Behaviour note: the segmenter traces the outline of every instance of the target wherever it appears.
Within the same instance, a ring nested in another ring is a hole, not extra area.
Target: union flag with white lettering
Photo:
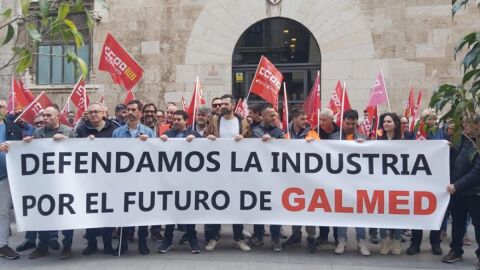
[[[114,38],[109,32],[103,46],[101,55],[100,57],[99,70],[106,71],[110,73],[115,84],[120,84],[124,86],[127,90],[131,90],[141,78],[143,73],[143,69]]]

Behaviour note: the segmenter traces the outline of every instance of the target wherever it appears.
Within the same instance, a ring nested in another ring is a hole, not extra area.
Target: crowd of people
[[[211,106],[200,106],[196,111],[194,125],[188,126],[189,113],[179,110],[174,102],[168,102],[164,111],[152,103],[143,104],[137,100],[132,100],[127,104],[118,104],[115,108],[115,116],[109,119],[106,107],[100,103],[91,103],[81,120],[75,122],[75,113],[69,113],[68,117],[73,129],[59,123],[60,112],[57,106],[48,107],[35,119],[33,126],[21,121],[13,122],[13,116],[8,115],[5,102],[0,103],[0,141],[0,219],[0,256],[11,260],[19,257],[18,252],[33,249],[29,259],[35,259],[49,255],[49,250],[59,250],[58,231],[26,232],[25,241],[16,248],[16,252],[8,246],[10,222],[11,198],[6,167],[5,155],[9,149],[7,140],[22,140],[27,143],[33,140],[50,138],[59,141],[69,138],[136,138],[142,140],[157,138],[166,141],[170,138],[185,138],[188,142],[198,138],[214,139],[219,138],[233,138],[238,141],[244,138],[256,138],[266,141],[277,139],[298,139],[310,142],[317,140],[352,140],[360,142],[369,138],[358,132],[359,116],[357,110],[348,110],[343,113],[342,129],[336,124],[334,114],[329,108],[320,111],[318,128],[308,125],[306,112],[300,106],[291,109],[288,129],[280,129],[278,112],[270,106],[250,104],[248,117],[243,118],[235,113],[236,98],[229,94],[212,99]],[[463,252],[462,246],[470,241],[466,236],[467,221],[470,216],[474,226],[477,245],[480,239],[480,163],[476,140],[480,125],[480,115],[471,123],[466,123],[460,142],[451,142],[451,184],[445,188],[451,195],[451,201],[441,230],[431,230],[429,236],[432,254],[442,255],[443,251],[440,244],[447,231],[447,217],[451,216],[452,220],[450,251],[441,260],[447,264],[461,260]],[[421,230],[370,228],[368,232],[370,243],[379,244],[379,254],[402,254],[402,241],[411,236],[410,245],[406,250],[407,255],[419,254],[423,235]],[[127,252],[135,231],[134,227],[123,228],[90,228],[85,231],[86,245],[82,252],[86,256],[98,251],[97,237],[102,235],[103,253],[117,255]],[[408,132],[409,119],[393,113],[384,113],[379,118],[378,130],[375,138],[379,140],[414,140],[416,135]],[[333,253],[341,254],[345,251],[347,239],[347,227],[334,228],[305,226],[307,249],[313,253],[318,246],[327,243],[332,230],[336,246]],[[162,241],[157,252],[166,253],[172,248],[175,225],[166,225],[162,236],[162,225],[152,226],[139,226],[137,230],[138,240],[138,252],[143,255],[151,253],[146,242],[149,235],[153,241]],[[265,224],[255,224],[251,235],[242,224],[233,224],[233,243],[236,248],[246,252],[264,244]],[[274,253],[302,243],[302,226],[292,226],[292,233],[287,240],[280,225],[270,225],[271,246]],[[427,140],[448,140],[451,126],[439,127],[435,113],[427,109],[422,116],[427,132]],[[193,224],[178,225],[184,233],[178,243],[188,244],[192,253],[200,253],[200,246],[195,233],[201,226]],[[206,224],[204,228],[204,251],[214,251],[221,238],[221,224]],[[365,257],[371,254],[367,244],[367,228],[355,228],[358,252]],[[65,259],[72,257],[72,244],[73,230],[64,230],[60,258]],[[111,245],[114,237],[122,239],[116,249]],[[475,254],[480,258],[480,247]],[[476,268],[480,269],[480,260]]]

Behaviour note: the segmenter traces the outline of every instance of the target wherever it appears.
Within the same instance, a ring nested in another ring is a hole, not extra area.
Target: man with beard
[[[292,120],[289,126],[289,139],[300,139],[310,141],[316,140],[320,140],[320,139],[316,131],[312,130],[310,126],[307,121],[307,115],[305,111],[301,108],[294,108],[291,113]],[[302,237],[302,226],[292,226],[292,234],[290,238],[283,244],[284,247],[292,245],[300,245]],[[306,226],[307,238],[307,247],[310,252],[314,252],[316,248],[315,238],[316,232],[315,226]]]
[[[261,138],[265,142],[274,139],[285,139],[285,135],[281,129],[277,125],[278,117],[278,113],[274,108],[270,107],[265,107],[262,111],[262,119],[261,123],[251,128],[251,138]],[[279,252],[283,249],[280,243],[280,225],[270,225],[271,240],[272,246],[272,251]],[[260,225],[256,224],[255,223],[253,236],[250,241],[252,245],[257,246],[263,245],[263,236],[265,232],[264,224]]]
[[[156,138],[155,133],[151,129],[144,125],[140,123],[140,121],[142,114],[142,103],[138,100],[131,100],[127,105],[127,120],[126,124],[122,126],[115,129],[112,135],[113,138],[139,138],[140,140],[145,141],[149,138]],[[138,230],[138,250],[140,254],[145,255],[149,254],[149,250],[146,243],[146,238],[148,235],[148,226],[140,226]],[[115,257],[118,253],[122,254],[128,250],[128,235],[130,231],[134,230],[134,227],[126,227],[122,229],[122,240],[119,246],[113,253]]]
[[[143,124],[153,130],[154,130],[155,134],[157,134],[157,120],[156,118],[157,110],[156,106],[152,103],[148,103],[143,106],[143,110],[142,113],[143,115],[142,120],[142,124]]]
[[[174,115],[172,128],[159,137],[162,141],[166,141],[170,138],[186,138],[187,141],[190,142],[196,137],[202,137],[199,133],[191,129],[187,129],[188,113],[182,110],[177,110]],[[182,225],[186,229],[186,233],[182,236],[181,245],[183,241],[189,242],[191,253],[194,254],[200,253],[196,236],[195,225],[193,224]],[[165,253],[169,251],[173,244],[173,232],[176,225],[170,224],[172,225],[166,225],[165,236],[159,249],[159,253]],[[205,107],[207,110],[209,109]]]
[[[217,137],[222,138],[234,138],[238,141],[244,138],[248,138],[250,133],[249,125],[246,119],[242,119],[241,116],[234,114],[234,109],[236,105],[236,100],[234,96],[229,94],[225,94],[221,98],[222,103],[221,116],[213,115],[205,134],[205,136],[211,140],[215,140]],[[205,251],[212,251],[215,249],[220,237],[219,233],[221,228],[221,224],[206,224],[204,228],[205,232],[205,239],[207,243],[205,247]],[[233,224],[234,244],[235,247],[243,251],[251,251],[244,238],[243,233],[243,224]]]
[[[44,127],[35,130],[33,137],[30,136],[23,139],[24,142],[29,142],[33,139],[39,139],[52,138],[56,141],[60,141],[70,137],[75,137],[71,128],[60,124],[60,111],[55,107],[51,106],[46,108],[43,113]],[[29,256],[30,259],[36,259],[48,255],[49,251],[49,241],[52,235],[56,231],[38,231],[39,241],[39,245]],[[64,235],[63,244],[63,249],[60,255],[60,259],[67,259],[72,256],[71,247],[72,246],[73,230],[63,230],[62,233]]]

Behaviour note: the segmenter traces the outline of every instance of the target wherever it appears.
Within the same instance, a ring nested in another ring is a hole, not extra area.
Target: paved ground
[[[333,254],[334,244],[322,246],[315,254],[307,253],[305,243],[301,246],[289,248],[280,253],[271,253],[269,240],[264,246],[257,248],[251,252],[243,252],[233,248],[231,226],[225,225],[222,228],[222,239],[216,251],[212,252],[203,251],[199,254],[194,255],[190,253],[187,246],[176,245],[168,254],[159,254],[155,252],[160,243],[149,240],[150,255],[145,256],[139,255],[136,249],[136,242],[130,244],[130,249],[128,253],[120,258],[111,256],[103,255],[101,251],[88,257],[80,255],[85,243],[82,230],[75,231],[73,252],[75,257],[63,262],[58,259],[59,252],[51,252],[49,257],[33,260],[28,259],[29,250],[21,253],[21,259],[14,261],[0,260],[0,269],[79,269],[83,270],[104,269],[153,269],[157,270],[166,269],[240,269],[277,270],[290,269],[307,270],[311,269],[320,270],[337,270],[344,269],[361,270],[372,269],[376,270],[393,269],[475,269],[476,258],[474,252],[476,245],[465,248],[464,261],[450,265],[441,263],[441,257],[431,254],[427,233],[423,242],[421,254],[414,256],[405,255],[405,250],[408,246],[408,242],[403,244],[403,254],[398,256],[389,255],[385,256],[378,254],[379,245],[368,244],[373,256],[363,257],[356,252],[356,245],[353,234],[353,230],[349,230],[349,238],[347,250],[343,255]],[[23,241],[24,233],[14,232],[9,245],[14,248]],[[442,243],[444,253],[448,252],[448,246],[449,238]],[[473,239],[473,230],[470,225],[468,235]],[[176,242],[180,237],[180,232],[175,232]],[[204,226],[197,226],[197,230],[202,231]],[[203,234],[199,233],[198,237],[203,241]],[[246,228],[252,231],[251,225]]]

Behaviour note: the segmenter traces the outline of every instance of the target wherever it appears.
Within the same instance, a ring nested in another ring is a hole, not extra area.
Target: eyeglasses
[[[101,112],[102,111],[96,110],[90,110],[89,109],[88,114],[92,115],[93,114],[97,114]]]
[[[217,107],[215,108],[220,107],[222,106],[221,102],[220,104],[212,104],[212,107]]]
[[[407,122],[401,122],[402,125],[407,125],[409,123]]]

